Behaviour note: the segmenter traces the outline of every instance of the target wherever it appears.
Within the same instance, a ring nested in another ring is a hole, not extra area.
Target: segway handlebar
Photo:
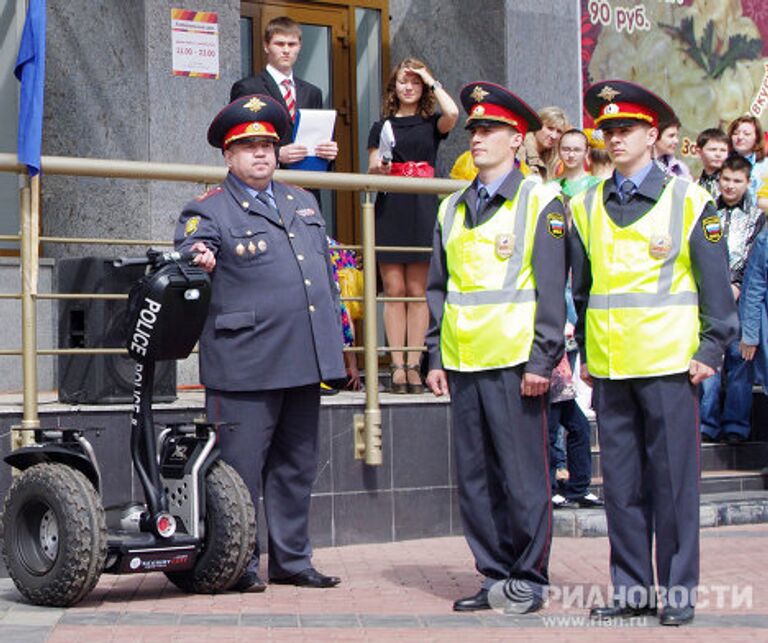
[[[113,267],[120,268],[133,265],[150,265],[154,267],[158,267],[170,263],[187,263],[191,264],[198,253],[191,252],[163,251],[149,249],[144,257],[119,257],[113,261]]]

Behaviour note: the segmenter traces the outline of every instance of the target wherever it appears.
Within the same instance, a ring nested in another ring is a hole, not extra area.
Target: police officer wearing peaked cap
[[[515,165],[515,154],[526,132],[541,127],[538,117],[526,103],[500,85],[474,81],[461,90],[472,157],[480,173],[470,186],[445,199],[439,208],[426,294],[431,316],[427,339],[430,371],[426,382],[435,395],[450,393],[453,437],[458,478],[460,508],[466,538],[484,582],[477,594],[455,601],[455,611],[490,609],[495,590],[511,581],[517,592],[497,606],[520,613],[536,611],[542,606],[548,571],[552,521],[547,453],[546,395],[552,370],[562,354],[565,318],[566,234],[563,205],[555,188],[524,177]]]
[[[195,260],[211,274],[212,298],[209,314],[200,339],[200,377],[206,388],[207,419],[235,428],[220,428],[218,439],[222,457],[236,469],[248,486],[256,508],[262,493],[268,532],[269,582],[312,587],[333,587],[340,579],[322,574],[312,567],[308,528],[310,497],[317,461],[320,380],[331,381],[345,377],[338,295],[329,259],[324,221],[315,198],[307,191],[272,180],[278,143],[291,124],[286,110],[269,96],[247,95],[232,102],[216,115],[208,131],[208,143],[221,149],[229,171],[223,183],[185,205],[175,231],[175,247],[200,253]],[[247,570],[233,589],[259,591],[266,587],[258,575],[258,544]]]
[[[585,107],[603,132],[607,150],[616,168],[611,177],[571,199],[575,234],[570,236],[574,300],[578,315],[576,338],[580,345],[583,379],[593,382],[593,404],[597,415],[610,549],[610,574],[615,593],[613,604],[590,611],[593,618],[612,618],[656,613],[657,594],[662,603],[661,624],[682,625],[694,619],[695,590],[699,579],[699,432],[697,406],[698,385],[721,365],[724,348],[736,335],[738,323],[730,287],[726,250],[719,218],[709,194],[699,186],[678,177],[670,178],[653,162],[651,151],[658,134],[658,122],[670,118],[673,110],[659,97],[637,84],[612,79],[595,84],[585,94]],[[657,593],[652,555],[654,536],[656,545]]]

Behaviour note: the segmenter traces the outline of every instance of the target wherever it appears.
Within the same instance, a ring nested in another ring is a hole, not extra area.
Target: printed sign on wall
[[[172,65],[173,75],[215,79],[219,79],[219,40],[218,15],[214,12],[206,12],[178,9],[171,9],[172,43]]]

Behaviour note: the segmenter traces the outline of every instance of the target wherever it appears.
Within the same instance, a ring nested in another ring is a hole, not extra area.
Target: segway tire
[[[83,473],[66,465],[54,463],[43,463],[28,468],[15,478],[5,500],[4,511],[4,561],[10,576],[21,594],[34,604],[47,606],[66,607],[76,604],[94,588],[103,570],[107,553],[107,530],[104,510],[96,490]]]
[[[205,532],[202,552],[193,569],[180,572],[165,572],[168,579],[184,592],[213,594],[225,591],[233,586],[243,574],[255,548],[256,538],[256,521],[255,512],[248,489],[237,472],[222,460],[217,460],[211,467],[206,476],[206,495]]]

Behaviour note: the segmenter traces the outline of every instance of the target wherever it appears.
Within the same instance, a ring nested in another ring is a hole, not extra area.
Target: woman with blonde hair
[[[407,58],[394,68],[386,88],[381,119],[372,126],[368,140],[369,172],[396,176],[433,177],[438,147],[458,120],[458,107],[424,63],[416,58]],[[405,194],[382,192],[377,195],[375,207],[376,219],[376,244],[381,246],[431,247],[437,211],[437,196],[432,194]],[[385,297],[425,297],[429,254],[424,252],[379,252],[377,256]],[[430,315],[426,303],[420,302],[386,302],[384,306],[384,324],[389,346],[422,346]],[[391,393],[423,393],[420,369],[420,351],[409,351],[405,361],[403,351],[394,350],[392,354],[391,371]],[[390,132],[395,140],[390,152],[381,142],[391,141]]]
[[[538,174],[544,181],[554,178],[559,161],[557,147],[558,142],[563,133],[571,128],[565,112],[560,108],[555,106],[541,108],[538,114],[543,126],[535,132],[530,132],[526,135],[518,153],[518,159],[525,162],[530,168],[532,173]]]

